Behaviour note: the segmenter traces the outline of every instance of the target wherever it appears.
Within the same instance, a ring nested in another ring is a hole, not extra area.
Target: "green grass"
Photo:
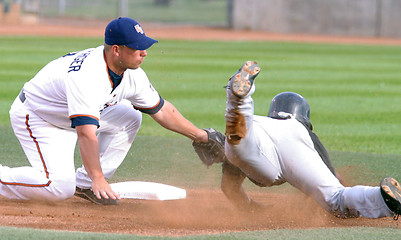
[[[227,26],[228,17],[227,0],[215,0],[211,1],[199,0],[173,0],[169,5],[157,4],[152,0],[131,0],[127,2],[127,15],[145,22],[151,22],[162,23],[210,25]],[[99,0],[95,1],[80,1],[78,5],[72,1],[67,2],[63,16],[82,19],[112,19],[118,17],[119,11],[119,1],[111,0]],[[41,7],[41,17],[56,17],[60,16],[58,2],[54,4],[43,4]]]
[[[148,50],[148,56],[142,66],[161,96],[174,104],[184,116],[201,128],[212,127],[224,132],[225,85],[229,77],[247,60],[257,60],[262,70],[256,82],[257,90],[253,96],[255,101],[255,114],[266,115],[271,100],[275,94],[284,91],[295,91],[305,96],[311,106],[311,118],[315,131],[330,152],[335,167],[352,180],[351,184],[377,184],[382,177],[389,175],[401,179],[399,168],[401,133],[401,46],[378,46],[261,42],[173,41],[160,39],[159,43]],[[157,125],[149,116],[145,116],[136,140],[125,161],[110,181],[114,182],[130,179],[157,181],[189,188],[205,187],[218,188],[221,169],[216,165],[207,170],[197,158],[191,147],[190,141]],[[25,82],[29,79],[48,62],[69,52],[103,44],[101,38],[0,37],[0,164],[11,166],[20,166],[28,164],[10,126],[8,111],[12,102]],[[187,237],[183,239],[336,239],[340,237],[356,239],[384,239],[401,238],[400,230],[390,229],[360,228],[334,229],[276,230],[257,232],[231,233],[208,236]],[[161,239],[154,237],[148,238],[136,236],[87,233],[83,234],[12,228],[0,228],[0,235],[6,239],[26,239],[26,234],[39,235],[45,239]],[[262,190],[248,183],[245,188],[255,191]],[[81,165],[77,152],[76,166]]]
[[[62,232],[46,230],[41,230],[25,228],[6,228],[0,227],[0,233],[2,237],[2,240],[6,240],[10,239],[14,240],[37,239],[46,240],[55,239],[59,240],[70,239],[123,240],[133,239],[140,240],[174,239],[191,240],[202,240],[206,239],[213,240],[223,240],[234,239],[249,240],[247,239],[258,240],[273,239],[280,240],[305,240],[316,239],[329,240],[348,239],[359,240],[368,239],[373,240],[378,239],[399,239],[401,236],[401,230],[397,229],[387,228],[340,228],[318,229],[291,230],[293,231],[283,230],[255,231],[251,232],[229,233],[199,236],[171,237],[139,236],[120,234],[91,233],[73,232]]]

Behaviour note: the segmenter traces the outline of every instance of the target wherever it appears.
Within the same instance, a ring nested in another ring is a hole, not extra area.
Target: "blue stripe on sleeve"
[[[96,119],[86,116],[76,116],[78,117],[71,118],[71,127],[74,128],[77,126],[84,125],[96,125],[98,127],[100,126],[99,121]]]
[[[161,97],[160,96],[160,100],[158,104],[152,108],[138,108],[134,106],[134,108],[144,113],[149,114],[151,115],[156,113],[163,107],[164,103],[164,99]]]

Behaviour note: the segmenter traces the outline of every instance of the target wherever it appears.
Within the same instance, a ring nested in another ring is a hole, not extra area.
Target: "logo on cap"
[[[144,34],[144,32],[142,28],[139,24],[137,24],[134,26],[136,31],[139,33]]]

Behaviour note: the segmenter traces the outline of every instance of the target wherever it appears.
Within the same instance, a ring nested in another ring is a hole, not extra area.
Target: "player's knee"
[[[75,192],[76,186],[75,181],[71,181],[55,180],[56,181],[52,181],[51,185],[49,186],[50,198],[49,200],[56,201],[60,201],[73,197]]]
[[[128,112],[126,117],[127,119],[127,121],[125,121],[126,125],[126,127],[124,128],[132,130],[137,131],[141,125],[142,121],[142,115],[139,111],[132,109],[134,110],[132,110]]]
[[[109,128],[111,128],[114,130],[107,130],[114,133],[125,132],[129,134],[130,135],[134,134],[135,135],[138,131],[141,125],[142,121],[142,114],[138,111],[132,108],[124,112],[125,113],[121,115],[120,114],[119,119],[114,120],[113,125],[109,125]]]

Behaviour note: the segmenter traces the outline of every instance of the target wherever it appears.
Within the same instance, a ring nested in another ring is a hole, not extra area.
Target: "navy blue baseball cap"
[[[105,33],[105,43],[109,45],[124,45],[131,48],[138,50],[145,50],[152,46],[153,44],[159,42],[156,40],[146,36],[142,28],[139,23],[135,20],[130,18],[125,17],[121,17],[114,20],[109,23],[106,28]]]

